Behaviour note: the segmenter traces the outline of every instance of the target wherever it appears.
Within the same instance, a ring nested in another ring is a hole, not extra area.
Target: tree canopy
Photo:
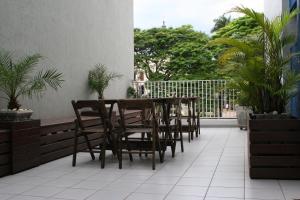
[[[169,27],[153,28],[144,30],[138,29],[134,29],[135,49],[134,47],[135,59],[135,68],[144,71],[149,80],[174,80],[203,79],[230,78],[234,75],[232,72],[233,68],[227,65],[225,67],[222,63],[218,63],[219,56],[229,48],[225,45],[220,45],[212,46],[208,45],[210,40],[220,38],[230,38],[246,40],[261,31],[261,29],[256,21],[247,16],[238,18],[231,21],[230,17],[225,17],[224,15],[214,21],[216,30],[211,37],[204,33],[197,31],[190,25],[186,25],[176,28]]]
[[[219,29],[213,34],[212,38],[224,38],[228,37],[231,38],[240,39],[245,38],[251,35],[256,34],[261,31],[261,29],[257,22],[248,16],[243,16],[232,21],[225,26]]]
[[[214,20],[215,25],[214,26],[211,31],[211,33],[215,32],[224,27],[231,22],[231,16],[227,17],[224,15],[220,16],[219,18],[215,19]]]
[[[178,28],[154,28],[146,30],[135,29],[135,67],[144,70],[148,79],[151,80],[168,80],[191,79],[205,79],[214,76],[217,67],[217,63],[214,58],[215,56],[212,50],[206,46],[210,38],[204,33],[196,31],[189,24]]]

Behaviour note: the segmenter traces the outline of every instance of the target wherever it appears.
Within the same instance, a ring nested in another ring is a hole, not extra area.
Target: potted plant
[[[131,86],[127,88],[127,98],[136,98],[137,96],[136,90]]]
[[[99,99],[103,99],[104,90],[108,87],[110,81],[111,81],[117,78],[120,78],[121,76],[120,74],[112,72],[109,72],[105,66],[106,65],[101,64],[97,64],[94,68],[94,69],[89,72],[88,79],[88,84],[91,90],[98,93],[98,97]]]
[[[30,119],[31,114],[32,115],[33,111],[29,109],[21,109],[21,105],[18,99],[22,96],[31,97],[34,95],[41,96],[42,92],[46,90],[48,86],[56,90],[60,87],[63,81],[62,74],[55,69],[40,70],[35,73],[34,74],[34,70],[38,67],[38,64],[42,57],[40,54],[36,54],[24,57],[14,62],[12,53],[1,50],[0,53],[0,90],[5,96],[1,98],[8,100],[7,109],[1,109],[0,114],[0,121],[14,121]]]
[[[299,179],[300,175],[299,171],[300,153],[297,149],[300,149],[299,140],[300,142],[300,120],[294,118],[286,113],[286,107],[290,99],[297,92],[297,84],[300,79],[300,75],[291,70],[287,66],[292,58],[299,53],[288,55],[284,54],[284,49],[295,41],[295,36],[285,31],[291,20],[299,14],[299,10],[295,10],[290,13],[286,12],[281,16],[271,19],[266,18],[262,13],[258,13],[253,10],[242,7],[238,7],[232,10],[247,15],[256,21],[261,28],[261,32],[257,35],[244,41],[227,38],[217,39],[214,43],[227,45],[230,47],[220,58],[222,62],[235,66],[237,71],[236,76],[232,81],[235,88],[239,90],[244,103],[252,108],[254,112],[249,121],[249,152],[250,178],[272,178]]]

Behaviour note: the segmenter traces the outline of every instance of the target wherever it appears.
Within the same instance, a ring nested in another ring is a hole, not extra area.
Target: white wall
[[[283,1],[287,1],[288,3],[288,0],[264,0],[264,7],[265,5],[264,11],[265,15],[269,18],[275,18],[273,17],[277,16],[281,15],[283,6]]]
[[[103,63],[113,71],[123,74],[122,78],[112,83],[105,93],[105,98],[121,98],[125,97],[127,87],[133,78],[133,9],[133,0],[0,0],[0,48],[12,51],[18,56],[39,53],[46,57],[42,64],[48,66],[53,66],[59,69],[64,75],[65,82],[63,84],[63,88],[56,92],[49,89],[41,99],[22,100],[23,107],[34,109],[34,117],[43,119],[67,117],[73,115],[73,111],[70,102],[73,99],[83,99],[96,98],[96,95],[92,95],[87,86],[87,75],[89,70],[97,63]],[[2,108],[6,105],[2,101],[0,107]]]

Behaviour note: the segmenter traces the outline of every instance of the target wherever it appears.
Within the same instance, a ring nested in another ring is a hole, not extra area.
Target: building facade
[[[300,7],[299,5],[300,1],[300,0],[265,0],[265,13],[267,17],[272,18],[281,15],[282,12],[288,11],[292,11],[292,10]],[[288,54],[296,52],[300,52],[300,20],[300,16],[298,16],[298,17],[294,19],[290,25],[288,26],[287,30],[289,33],[293,33],[296,37],[296,41],[293,45],[286,48],[284,54]],[[288,104],[288,109],[291,114],[296,117],[300,117],[300,83],[298,86],[298,94],[292,98],[289,105]],[[300,73],[300,60],[299,56],[295,56],[291,61],[289,67],[293,70]]]
[[[65,81],[62,88],[56,92],[50,89],[46,91],[42,98],[22,99],[21,103],[23,108],[30,108],[34,110],[34,118],[40,118],[44,119],[68,117],[73,115],[73,111],[70,103],[72,99],[97,99],[96,95],[91,93],[87,85],[87,80],[88,72],[95,64],[100,63],[104,64],[112,71],[117,72],[123,75],[119,80],[113,81],[103,96],[107,98],[121,98],[125,97],[127,88],[133,80],[134,75],[133,6],[133,0],[0,0],[0,48],[5,50],[12,51],[16,57],[38,53],[46,57],[40,65],[55,67],[63,73]],[[0,108],[4,108],[6,103],[0,99]]]

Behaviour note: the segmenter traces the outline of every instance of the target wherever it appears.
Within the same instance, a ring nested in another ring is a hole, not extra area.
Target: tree
[[[215,31],[212,37],[213,39],[218,38],[227,38],[225,37],[240,39],[256,34],[261,31],[261,27],[259,25],[257,21],[256,21],[252,18],[248,16],[242,16],[244,17],[240,17],[232,21],[225,26]]]
[[[245,16],[235,19],[224,27],[219,29],[212,35],[212,39],[225,38],[229,38],[241,40],[249,44],[249,40],[253,42],[253,37],[255,38],[257,34],[259,34],[262,30],[258,23],[252,18],[246,15]],[[230,79],[234,78],[236,70],[235,65],[231,64],[225,64],[221,62],[220,61],[219,66],[217,72],[219,76],[225,79]],[[218,59],[220,54],[221,55],[227,51],[230,45],[218,44],[220,45],[215,46],[215,54],[217,54],[216,58],[221,61],[222,61],[222,59]]]
[[[224,15],[223,15],[218,18],[213,20],[215,24],[212,30],[211,29],[211,33],[215,32],[224,27],[231,22],[231,17],[229,17],[231,16],[227,17]]]
[[[135,67],[144,71],[149,80],[166,80],[191,79],[200,79],[212,77],[216,69],[217,65],[216,61],[214,59],[215,56],[206,45],[210,38],[204,33],[195,31],[192,26],[187,25],[177,28],[154,28],[146,30],[135,29]]]

